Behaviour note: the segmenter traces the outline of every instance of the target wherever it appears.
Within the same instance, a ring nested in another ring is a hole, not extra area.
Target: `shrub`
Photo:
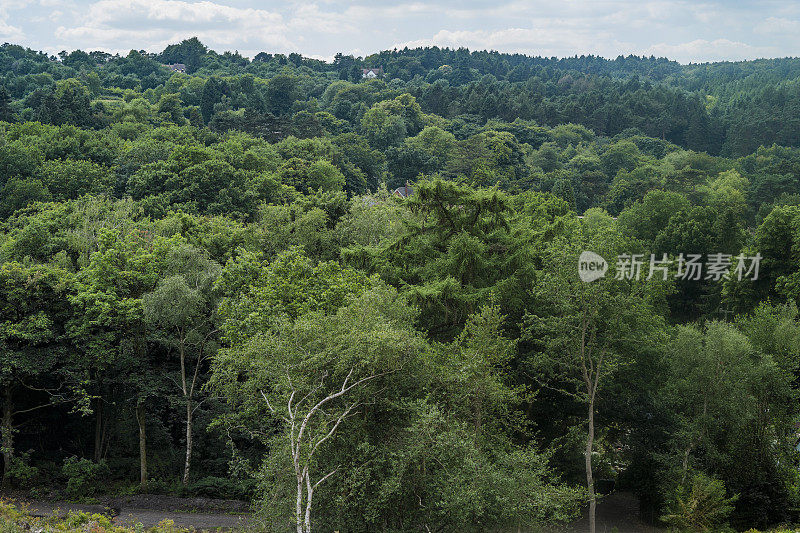
[[[188,488],[189,495],[211,497],[230,499],[248,499],[252,497],[255,486],[254,480],[240,480],[209,476],[201,479],[191,484]]]
[[[66,493],[69,498],[76,498],[93,495],[97,489],[97,482],[105,476],[109,476],[109,470],[104,460],[96,463],[83,458],[70,457],[65,459],[62,469],[62,473],[67,479]]]
[[[135,492],[147,494],[160,494],[180,496],[186,495],[186,491],[184,486],[180,481],[176,479],[169,481],[160,479],[150,478],[144,486],[138,485]]]
[[[689,484],[677,486],[668,506],[667,513],[662,518],[666,523],[681,531],[711,531],[725,524],[734,507],[733,505],[739,496],[727,498],[724,484],[721,480],[714,479],[702,473],[693,476]]]
[[[180,533],[184,530],[175,526],[174,521],[169,519],[165,519],[158,523],[151,531],[151,533]]]
[[[30,465],[30,461],[29,454],[25,453],[21,453],[11,459],[8,471],[8,475],[13,483],[21,487],[29,487],[31,483],[39,474],[39,469]]]
[[[20,520],[24,515],[15,505],[0,499],[0,523],[10,523],[15,522]]]

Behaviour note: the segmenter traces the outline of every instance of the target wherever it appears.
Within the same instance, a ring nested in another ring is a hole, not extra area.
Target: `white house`
[[[375,68],[362,69],[362,78],[368,79],[372,79],[382,77],[384,73],[382,67]]]

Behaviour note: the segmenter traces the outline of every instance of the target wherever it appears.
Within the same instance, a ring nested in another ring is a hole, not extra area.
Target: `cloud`
[[[774,34],[778,33],[789,34],[796,34],[800,29],[800,21],[790,19],[783,17],[776,17],[772,16],[765,19],[754,27],[754,32],[764,34]]]
[[[277,52],[299,52],[308,56],[329,58],[336,52],[349,50],[360,55],[395,47],[436,45],[550,56],[594,54],[610,57],[632,53],[665,56],[685,62],[796,54],[800,29],[800,4],[776,0],[755,6],[751,2],[718,0],[503,0],[491,2],[487,0],[352,0],[291,0],[287,2],[250,0],[0,0],[0,38],[51,52],[66,49],[104,50],[124,53],[133,48],[153,51],[195,35],[211,48],[220,51],[236,49],[249,57],[260,51]],[[53,31],[48,20],[57,20],[58,29]]]
[[[726,39],[716,39],[711,41],[703,39],[697,39],[692,41],[678,44],[659,43],[644,49],[643,54],[648,55],[665,56],[683,62],[693,62],[754,59],[766,57],[774,57],[778,52],[773,47],[765,46],[754,46],[743,42],[733,41]]]
[[[607,54],[629,44],[618,42],[613,35],[608,32],[572,26],[568,24],[551,23],[534,28],[510,28],[493,31],[476,30],[472,31],[457,31],[441,30],[431,38],[415,40],[397,44],[397,48],[422,46],[463,47],[479,50],[494,50],[508,52],[519,52],[533,55],[552,56],[573,55],[578,49],[584,54]]]
[[[25,33],[21,26],[8,22],[11,17],[9,11],[21,9],[25,8],[30,2],[30,0],[21,0],[17,1],[5,0],[0,0],[0,39],[4,41],[22,41],[25,37]]]
[[[0,20],[0,37],[3,41],[10,42],[19,41],[25,38],[25,34],[21,28],[16,26],[10,25],[7,20]]]
[[[190,2],[179,0],[101,0],[91,5],[86,16],[92,24],[112,24],[144,18],[154,23],[177,22],[186,24],[231,23],[240,24],[250,27],[266,24],[270,26],[281,21],[281,14],[260,9],[250,8],[238,8],[208,1]]]
[[[308,31],[313,33],[344,34],[359,31],[358,23],[355,18],[344,13],[328,12],[322,12],[316,4],[304,4],[297,7],[287,25],[294,31]]]
[[[92,43],[86,48],[125,52],[131,48],[159,51],[167,45],[192,36],[197,36],[210,47],[246,47],[255,50],[266,47],[290,50],[295,45],[288,37],[288,29],[280,13],[254,8],[240,8],[209,1],[191,2],[180,0],[101,0],[90,5],[74,26],[60,26],[54,35],[63,42]]]

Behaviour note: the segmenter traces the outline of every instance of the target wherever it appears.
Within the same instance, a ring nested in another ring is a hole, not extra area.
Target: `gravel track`
[[[65,516],[70,510],[104,514],[113,517],[114,524],[132,526],[138,522],[147,527],[151,527],[166,519],[174,520],[175,526],[199,530],[236,529],[246,530],[252,519],[249,513],[243,511],[247,509],[247,503],[228,500],[214,500],[199,498],[180,498],[151,495],[140,495],[107,500],[104,505],[88,505],[65,502],[27,501],[28,508],[33,516]],[[630,493],[620,492],[604,497],[597,504],[597,533],[617,533],[663,533],[663,530],[646,525],[640,520],[637,499]],[[547,533],[585,533],[589,531],[587,518],[584,512],[584,518],[562,527],[552,528]]]
[[[125,501],[109,501],[110,505],[101,505],[79,504],[62,501],[24,501],[31,515],[43,517],[52,516],[65,516],[71,511],[102,514],[112,517],[113,522],[118,525],[131,526],[140,523],[145,527],[151,527],[166,519],[172,520],[175,526],[200,530],[208,530],[246,528],[250,517],[250,513],[232,511],[223,509],[209,509],[199,504],[205,500],[156,497],[157,505],[143,507],[152,497],[143,498],[133,497],[131,501],[134,505],[126,505]]]

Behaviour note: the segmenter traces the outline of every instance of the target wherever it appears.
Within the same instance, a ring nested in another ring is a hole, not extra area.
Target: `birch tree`
[[[294,514],[297,533],[312,533],[311,515],[314,491],[324,482],[338,471],[338,466],[322,472],[314,473],[314,456],[321,446],[333,438],[341,424],[361,404],[358,399],[346,399],[353,396],[370,381],[384,374],[371,374],[356,380],[352,378],[355,368],[351,368],[340,384],[327,382],[329,376],[325,372],[309,392],[305,392],[302,387],[295,386],[291,376],[293,372],[292,367],[286,366],[286,384],[289,395],[284,408],[275,408],[265,391],[259,391],[271,414],[279,416],[284,423],[288,432],[289,452],[297,483]]]
[[[582,250],[593,250],[612,263],[619,253],[631,253],[635,243],[622,241],[611,225],[589,230],[581,226],[576,229],[570,241],[566,238],[556,239],[544,253],[542,271],[532,292],[535,303],[526,318],[526,340],[536,347],[528,357],[529,375],[540,387],[552,389],[573,399],[585,408],[585,434],[584,465],[588,495],[590,532],[595,533],[596,496],[593,469],[593,457],[597,430],[595,417],[599,397],[613,376],[624,366],[650,351],[658,344],[660,319],[652,304],[663,292],[663,283],[654,279],[645,283],[646,271],[641,279],[616,279],[612,270],[606,276],[590,283],[581,281],[578,276],[578,257]]]
[[[168,276],[159,282],[155,290],[143,297],[144,318],[156,334],[156,339],[178,354],[180,380],[176,382],[184,402],[185,412],[185,456],[182,483],[187,486],[190,477],[194,432],[193,428],[194,414],[201,404],[195,400],[201,391],[203,377],[207,370],[207,361],[214,351],[214,339],[216,332],[212,322],[213,306],[211,295],[211,286],[219,270],[219,265],[210,260],[199,250],[189,245],[182,244],[166,252],[165,271]]]
[[[298,533],[310,533],[314,527],[313,506],[316,491],[331,482],[340,465],[331,463],[327,448],[345,433],[348,439],[358,438],[349,433],[348,420],[370,406],[391,376],[402,373],[404,364],[421,353],[425,343],[413,329],[413,311],[399,300],[394,290],[378,285],[333,314],[311,312],[257,334],[245,343],[222,350],[215,360],[211,385],[230,402],[231,412],[222,424],[229,431],[240,431],[263,442],[269,449],[262,470],[275,473],[264,478],[267,503],[277,507],[275,515],[291,521]],[[290,474],[294,482],[282,493],[277,489],[286,478]]]

